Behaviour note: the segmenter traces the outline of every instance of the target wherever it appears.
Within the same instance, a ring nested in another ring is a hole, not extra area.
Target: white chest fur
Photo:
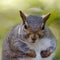
[[[34,49],[36,53],[36,58],[19,58],[19,60],[52,60],[53,56],[54,58],[54,54],[53,52],[50,56],[46,58],[42,58],[40,54],[40,52],[43,50],[45,50],[52,45],[50,43],[51,40],[47,38],[44,38],[40,40],[35,41],[37,42],[36,43],[28,44],[30,48],[31,46],[31,49]]]

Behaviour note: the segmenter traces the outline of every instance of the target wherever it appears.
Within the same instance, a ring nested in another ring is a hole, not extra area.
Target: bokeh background
[[[55,36],[57,41],[56,55],[53,60],[60,60],[60,0],[0,0],[0,60],[1,60],[1,57],[2,53],[1,55],[2,51],[2,46],[4,38],[6,34],[9,30],[10,29],[15,25],[19,23],[21,23],[22,19],[21,21],[21,18],[19,14],[19,10],[21,10],[27,15],[33,14],[37,15],[41,15],[49,13],[51,13],[51,15],[47,22],[47,24],[46,24],[50,29]]]

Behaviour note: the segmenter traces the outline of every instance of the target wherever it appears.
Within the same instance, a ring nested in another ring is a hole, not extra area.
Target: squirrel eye
[[[24,28],[27,29],[27,25],[24,25]]]
[[[44,26],[43,25],[42,30],[44,30]]]
[[[42,23],[41,28],[43,31],[45,27],[44,24],[44,23]]]

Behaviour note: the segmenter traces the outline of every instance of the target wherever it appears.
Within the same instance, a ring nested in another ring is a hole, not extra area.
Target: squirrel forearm
[[[56,48],[56,40],[51,40],[50,44],[51,42],[51,46],[49,48],[51,53],[53,53]]]
[[[18,40],[14,40],[14,42],[13,40],[11,44],[10,42],[11,49],[15,51],[23,52],[27,50],[28,49],[27,44],[26,44],[23,42]]]
[[[48,46],[46,50],[42,50],[40,53],[42,58],[45,58],[49,56],[55,51],[56,47],[56,41],[55,40],[51,40],[49,41],[50,45],[49,48]]]
[[[13,51],[15,51],[17,54],[17,56],[22,56],[20,55],[25,56],[23,55],[31,57],[35,57],[36,55],[34,50],[29,48],[27,44],[21,41],[15,40],[14,40],[13,44],[10,45],[11,46],[12,45],[12,47],[11,47]]]
[[[52,53],[55,51],[56,47],[56,40],[51,40],[50,42],[51,46],[46,49],[48,50]]]

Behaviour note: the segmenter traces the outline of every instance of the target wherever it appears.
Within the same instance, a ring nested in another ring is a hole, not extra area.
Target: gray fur
[[[51,54],[55,51],[55,48],[56,48],[56,41],[55,41],[55,38],[54,35],[51,33],[51,31],[49,30],[50,29],[45,26],[45,31],[44,32],[41,32],[41,38],[38,38],[35,43],[31,43],[31,42],[29,42],[29,39],[25,38],[26,34],[29,33],[24,29],[24,25],[23,24],[19,24],[14,27],[8,33],[6,37],[6,38],[3,46],[3,54],[2,54],[2,60],[19,60],[20,56],[24,56],[24,57],[23,57],[24,59],[20,59],[20,60],[29,60],[29,59],[31,60],[36,60],[37,59],[37,60],[40,60],[40,59],[38,59],[38,56],[36,57],[36,59],[35,58],[34,59],[30,59],[30,58],[28,59],[28,58],[25,58],[25,55],[24,54],[26,54],[28,50],[30,50],[32,48],[33,51],[35,49],[36,52],[38,52],[38,51],[40,52],[39,50],[41,50],[41,48],[43,49],[50,49],[51,52]],[[27,18],[27,21],[32,30],[35,31],[38,30],[41,25],[42,19],[41,17],[40,18],[35,16],[30,16]],[[46,44],[46,42],[43,41],[47,39],[47,42],[50,40],[50,42],[49,41],[50,44],[49,47],[47,46],[45,47],[44,44]],[[17,56],[18,58],[15,58],[13,57],[14,56],[16,57]],[[43,58],[41,58],[41,60],[43,60]],[[53,47],[52,49],[51,47]],[[28,49],[26,50],[26,48]],[[44,43],[44,44],[41,43]],[[30,19],[28,20],[28,19]],[[39,44],[41,44],[39,45]],[[37,49],[39,49],[37,50]],[[23,52],[25,52],[23,53]],[[35,48],[34,48],[35,47]],[[41,47],[41,48],[40,47]],[[39,48],[40,48],[40,49]],[[47,59],[46,60],[47,60]]]
[[[27,22],[30,27],[33,31],[36,31],[40,28],[41,24],[42,23],[43,23],[42,17],[31,15],[27,17]]]

